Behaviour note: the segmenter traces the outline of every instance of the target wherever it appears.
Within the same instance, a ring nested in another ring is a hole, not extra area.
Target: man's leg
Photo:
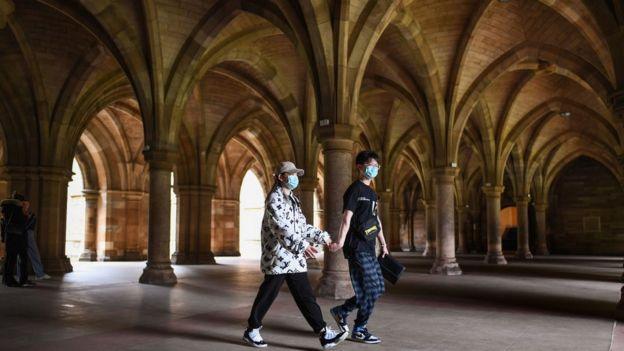
[[[34,231],[30,230],[27,233],[27,247],[28,257],[31,263],[34,272],[36,277],[40,278],[46,275],[45,274],[38,249],[37,245]]]
[[[18,240],[19,249],[18,253],[19,261],[19,284],[25,284],[28,280],[28,269],[27,264],[28,260],[27,247],[27,241],[26,237],[22,235]]]
[[[307,272],[301,273],[286,274],[286,281],[290,291],[299,309],[308,323],[317,335],[326,326],[320,307],[317,303],[313,293],[313,291],[308,279]]]
[[[13,236],[7,235],[6,242],[6,256],[4,265],[3,278],[3,284],[9,285],[17,283],[14,277],[14,271],[16,264],[17,255],[17,251],[15,243]]]
[[[260,328],[262,325],[262,321],[278,294],[284,280],[284,275],[265,275],[265,278],[260,287],[253,305],[251,311],[248,321],[248,330]]]

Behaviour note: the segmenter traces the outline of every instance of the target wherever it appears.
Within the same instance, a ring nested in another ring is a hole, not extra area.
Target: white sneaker
[[[260,334],[260,328],[256,328],[258,329],[252,329],[251,331],[247,330],[246,329],[243,336],[243,340],[253,347],[262,348],[266,348],[268,345],[263,339]]]
[[[35,280],[46,280],[51,279],[51,276],[47,275],[49,274],[44,274],[44,275],[39,277],[35,277]]]
[[[321,332],[319,338],[321,345],[323,349],[330,349],[335,347],[341,342],[345,340],[348,334],[348,333],[344,331],[340,332],[335,331],[328,326],[326,326]]]

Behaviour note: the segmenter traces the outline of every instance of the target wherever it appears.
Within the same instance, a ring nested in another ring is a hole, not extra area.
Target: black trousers
[[[263,282],[260,287],[252,308],[248,322],[248,329],[255,329],[262,326],[262,321],[272,304],[278,295],[279,291],[285,280],[294,299],[299,309],[310,326],[311,326],[315,333],[319,333],[327,325],[323,319],[321,310],[314,297],[312,288],[308,279],[307,272],[275,275],[266,275]]]
[[[14,275],[15,275],[16,266],[18,263],[18,257],[19,255],[20,272],[19,283],[24,284],[28,278],[27,259],[28,261],[26,235],[7,235],[6,242],[6,255],[2,280],[4,284],[15,283]]]

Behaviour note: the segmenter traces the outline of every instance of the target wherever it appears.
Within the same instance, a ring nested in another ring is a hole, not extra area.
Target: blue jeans
[[[33,268],[36,277],[40,278],[44,276],[45,274],[36,242],[35,231],[30,229],[27,233],[27,254]],[[19,264],[18,269],[17,275],[19,276]]]

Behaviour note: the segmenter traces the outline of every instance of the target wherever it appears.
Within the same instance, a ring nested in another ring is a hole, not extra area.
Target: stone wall
[[[550,225],[549,242],[551,253],[559,254],[620,255],[624,250],[624,193],[614,177],[604,166],[588,158],[580,158],[567,167],[553,186],[548,215]]]

